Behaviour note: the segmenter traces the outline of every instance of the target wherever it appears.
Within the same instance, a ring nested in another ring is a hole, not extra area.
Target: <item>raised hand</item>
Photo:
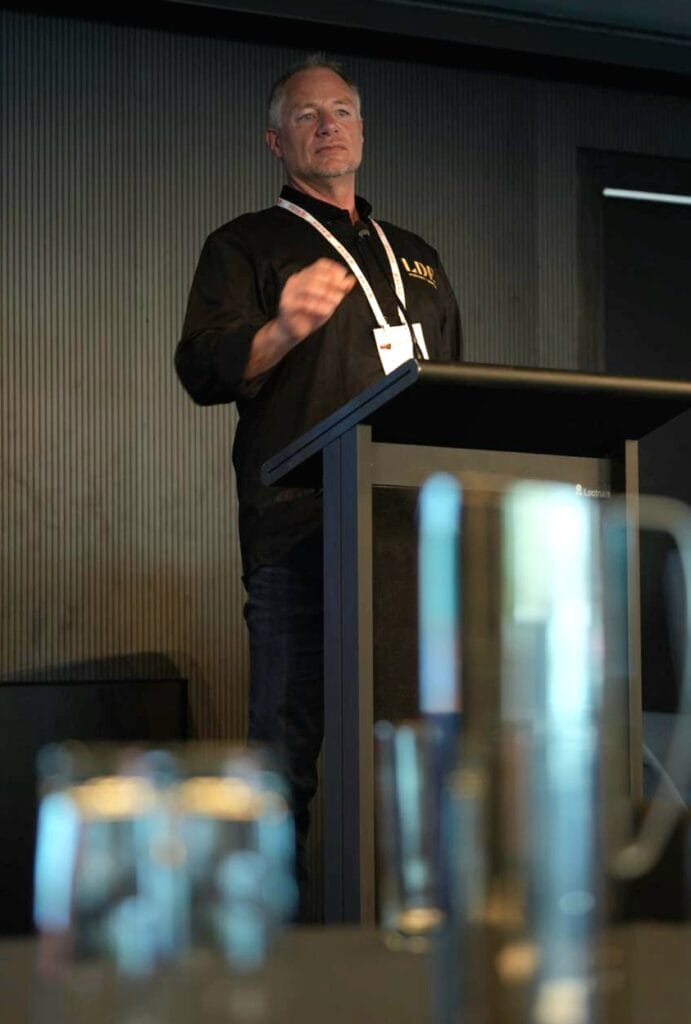
[[[312,264],[290,276],[286,281],[280,296],[277,316],[258,331],[254,337],[244,378],[249,381],[270,369],[292,348],[306,338],[326,322],[355,284],[356,279],[342,264],[327,258],[321,258]]]
[[[355,278],[343,265],[328,258],[322,258],[288,278],[281,294],[276,325],[289,344],[296,344],[321,326],[329,319],[345,296],[349,293],[355,283]]]

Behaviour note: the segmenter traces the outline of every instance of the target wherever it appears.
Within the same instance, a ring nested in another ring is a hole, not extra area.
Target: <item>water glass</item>
[[[387,946],[414,951],[425,951],[444,920],[444,905],[440,850],[440,774],[443,765],[444,733],[433,721],[421,720],[397,724],[381,721],[375,725],[377,847],[377,892],[378,918]]]
[[[39,761],[41,785],[36,848],[34,917],[40,936],[42,970],[53,977],[83,962],[111,963],[122,978],[149,977],[167,966],[182,966],[202,951],[218,953],[235,971],[251,970],[262,964],[277,933],[295,908],[294,829],[283,780],[267,750],[217,744],[191,744],[164,749],[122,748],[106,745],[60,744],[42,750]]]
[[[283,923],[294,914],[297,902],[294,862],[295,835],[285,784],[268,751],[259,747],[222,749],[200,746],[189,752],[185,761],[185,776],[176,792],[174,807],[181,843],[185,852],[192,942],[196,948],[216,949],[238,970],[250,970],[262,964]]]

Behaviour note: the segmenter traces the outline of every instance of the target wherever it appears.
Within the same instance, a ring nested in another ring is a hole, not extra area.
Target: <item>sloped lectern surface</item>
[[[364,391],[266,462],[261,476],[266,484],[283,483],[310,485],[321,480],[321,461],[316,457],[325,446],[359,423],[370,424],[374,442],[473,448],[606,458],[619,454],[623,440],[637,440],[691,407],[691,381],[675,381],[472,364],[446,364],[410,360]]]

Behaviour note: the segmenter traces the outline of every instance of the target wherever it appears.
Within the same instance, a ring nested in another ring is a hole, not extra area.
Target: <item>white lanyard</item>
[[[320,233],[332,246],[347,264],[362,288],[369,303],[377,323],[381,327],[389,327],[388,323],[372,289],[360,266],[349,251],[341,243],[324,225],[305,209],[279,196],[276,204],[306,221]],[[405,309],[405,294],[399,268],[391,246],[382,228],[377,222],[370,218],[370,222],[379,236],[388,259],[396,293],[399,303]],[[401,324],[407,324],[401,308],[398,309]]]

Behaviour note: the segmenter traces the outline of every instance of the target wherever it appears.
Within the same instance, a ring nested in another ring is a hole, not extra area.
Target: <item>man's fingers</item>
[[[337,286],[348,284],[348,291],[352,286],[355,279],[348,269],[343,264],[327,258],[321,258],[294,276],[318,287],[330,284]]]
[[[342,279],[335,281],[315,281],[309,282],[295,291],[292,297],[294,301],[299,302],[322,299],[328,302],[338,303],[351,289],[356,279],[352,277],[348,279]]]
[[[304,269],[301,273],[318,272],[323,272],[344,275],[348,275],[350,272],[347,267],[343,264],[335,260],[326,257],[322,257]]]
[[[295,342],[307,336],[328,320],[343,299],[351,290],[356,282],[355,278],[344,265],[328,258],[322,258],[288,278],[284,286],[279,306],[279,318],[288,334],[292,336]]]
[[[296,313],[304,313],[319,316],[327,317],[331,315],[337,307],[342,299],[344,295],[331,293],[327,295],[306,295],[296,308]]]
[[[333,310],[350,291],[355,283],[355,278],[342,265],[330,260],[323,259],[289,278],[284,288],[281,304],[285,312],[316,302],[323,302]]]

